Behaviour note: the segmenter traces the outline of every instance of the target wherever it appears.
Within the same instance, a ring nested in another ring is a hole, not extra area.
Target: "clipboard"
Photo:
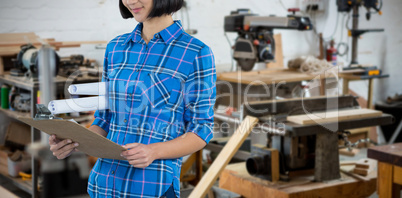
[[[60,139],[70,139],[74,142],[79,143],[78,150],[95,157],[122,160],[127,160],[120,156],[121,152],[127,150],[121,146],[102,136],[89,130],[86,128],[76,123],[66,120],[53,119],[47,120],[35,120],[31,118],[27,117],[18,117],[17,119],[29,125],[50,135],[56,135]]]

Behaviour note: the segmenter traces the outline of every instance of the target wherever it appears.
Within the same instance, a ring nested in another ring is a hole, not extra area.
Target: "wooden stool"
[[[392,197],[399,198],[401,189],[402,181],[402,143],[398,143],[396,144],[388,145],[373,147],[368,149],[368,157],[378,160],[378,184],[377,188],[378,192],[380,198],[390,198]]]

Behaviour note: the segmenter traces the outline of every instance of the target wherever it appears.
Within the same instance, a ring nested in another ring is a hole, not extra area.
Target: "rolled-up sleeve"
[[[97,110],[94,115],[95,119],[92,125],[96,125],[100,127],[108,133],[109,131],[110,122],[111,114],[109,110],[109,109],[105,110]],[[104,62],[102,76],[102,82],[108,82],[108,73],[107,69],[108,65],[108,50],[106,50],[104,58]]]
[[[184,94],[185,92],[184,102],[185,106],[184,115],[184,120],[186,127],[186,132],[191,132],[197,135],[207,143],[211,140],[213,136],[214,114],[214,106],[216,98],[216,73],[213,53],[209,47],[205,46],[200,51],[195,58],[192,69],[188,78],[185,83],[185,87]]]

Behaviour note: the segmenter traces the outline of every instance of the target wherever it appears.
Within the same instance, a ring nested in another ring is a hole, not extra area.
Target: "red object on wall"
[[[330,46],[326,51],[327,57],[327,61],[331,63],[332,65],[336,66],[337,64],[337,50],[334,46],[334,40],[331,40],[330,45]]]

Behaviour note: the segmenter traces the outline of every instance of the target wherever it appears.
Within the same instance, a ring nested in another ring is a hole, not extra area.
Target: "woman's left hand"
[[[148,145],[137,143],[132,143],[122,146],[127,149],[129,149],[127,151],[123,151],[121,154],[122,157],[126,158],[129,163],[130,164],[137,168],[144,168],[149,166],[155,159],[155,153],[153,149],[152,150],[150,145]]]

